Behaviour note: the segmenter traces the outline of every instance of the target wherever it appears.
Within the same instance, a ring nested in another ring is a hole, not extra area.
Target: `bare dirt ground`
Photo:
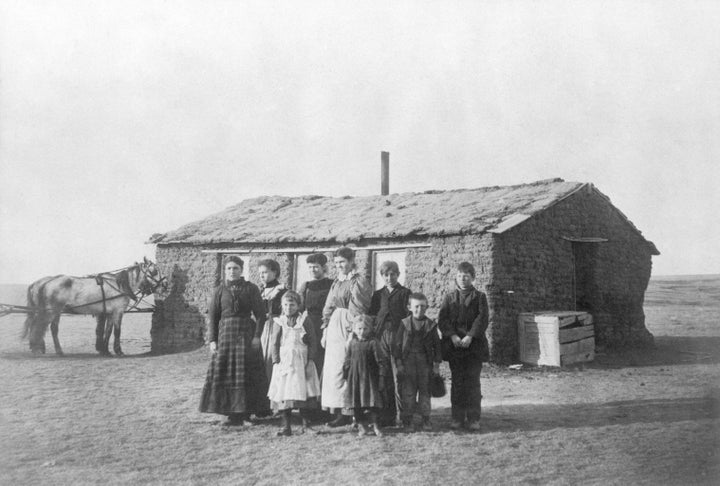
[[[219,426],[221,417],[197,413],[197,403],[209,359],[205,349],[165,356],[149,356],[149,315],[127,315],[123,327],[124,358],[102,358],[94,353],[94,321],[91,317],[62,318],[59,335],[67,356],[55,357],[48,335],[49,355],[34,357],[18,337],[22,324],[21,315],[0,319],[0,484],[276,484],[281,483],[444,484],[463,483],[512,484],[720,484],[720,277],[653,279],[646,300],[647,323],[658,344],[654,350],[601,352],[594,363],[567,369],[511,369],[489,366],[483,370],[483,432],[475,433],[449,431],[449,398],[433,400],[434,433],[401,433],[389,428],[385,438],[357,438],[350,428],[332,431],[321,428],[285,439],[273,436],[279,423],[270,419],[253,426],[230,428]]]

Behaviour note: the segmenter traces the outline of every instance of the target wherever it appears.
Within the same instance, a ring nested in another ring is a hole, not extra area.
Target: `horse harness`
[[[165,279],[165,277],[158,280],[148,273],[142,265],[137,264],[132,266],[123,268],[116,271],[118,276],[113,275],[116,272],[109,272],[86,276],[89,278],[94,278],[101,291],[102,299],[97,301],[69,307],[65,307],[64,311],[71,312],[75,309],[81,307],[87,307],[99,303],[103,303],[103,314],[107,314],[106,302],[110,300],[126,297],[132,298],[134,302],[130,309],[135,308],[146,294],[147,296],[160,286]],[[127,277],[122,278],[117,277],[123,275],[130,269],[137,266],[145,278],[153,282],[150,290],[147,292],[139,289],[136,293],[131,289]],[[119,294],[108,298],[105,293],[105,286],[106,282],[113,290],[119,291]],[[109,275],[114,276],[119,285],[117,288],[111,285],[106,279]]]

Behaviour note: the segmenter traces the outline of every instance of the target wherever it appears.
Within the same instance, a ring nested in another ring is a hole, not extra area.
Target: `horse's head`
[[[143,275],[139,285],[139,290],[145,295],[150,294],[160,287],[164,290],[167,288],[167,279],[161,275],[157,265],[146,257],[144,256],[143,261],[137,264],[140,272]]]

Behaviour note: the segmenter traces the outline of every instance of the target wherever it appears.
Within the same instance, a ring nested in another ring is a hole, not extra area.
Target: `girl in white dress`
[[[320,383],[315,363],[318,350],[317,338],[306,319],[307,313],[299,314],[301,299],[299,294],[293,291],[287,291],[282,297],[282,315],[274,318],[272,336],[272,359],[274,364],[268,394],[273,409],[282,414],[283,425],[277,436],[292,436],[291,421],[291,411],[299,408],[303,423],[303,431],[308,422],[307,409],[317,409],[320,392]]]

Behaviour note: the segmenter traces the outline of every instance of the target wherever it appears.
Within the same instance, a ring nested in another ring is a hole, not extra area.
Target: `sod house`
[[[171,282],[166,292],[157,294],[151,333],[153,351],[166,352],[197,347],[203,343],[208,299],[221,277],[221,260],[227,254],[239,255],[245,262],[245,277],[258,283],[257,261],[272,257],[281,264],[280,280],[295,289],[308,277],[304,258],[314,251],[330,253],[342,244],[357,248],[357,265],[377,289],[382,285],[377,269],[385,259],[399,262],[402,284],[429,297],[429,315],[435,317],[444,294],[453,289],[456,264],[462,261],[473,262],[477,272],[476,286],[487,293],[491,320],[487,333],[493,362],[508,363],[518,358],[517,322],[519,313],[550,310],[583,310],[592,313],[598,346],[638,345],[653,342],[644,322],[643,299],[651,272],[651,256],[659,254],[654,245],[592,184],[551,179],[523,185],[361,197],[262,197],[246,200],[219,213],[164,234],[154,234],[149,241],[157,245],[155,258]],[[335,273],[329,264],[329,277]]]

